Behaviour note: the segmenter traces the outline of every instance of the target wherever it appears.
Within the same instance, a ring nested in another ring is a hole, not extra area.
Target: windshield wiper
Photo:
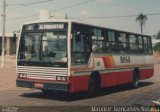
[[[49,62],[51,62],[50,58],[46,55],[49,54],[45,51],[46,52],[42,52],[42,61],[46,61],[43,59],[46,58],[47,58]],[[44,53],[44,54],[43,55],[43,53]],[[44,57],[44,56],[45,56],[46,57]]]

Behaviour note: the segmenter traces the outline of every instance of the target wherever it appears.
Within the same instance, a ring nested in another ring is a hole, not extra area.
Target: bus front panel
[[[68,91],[68,81],[69,77],[68,66],[68,54],[67,50],[68,34],[68,23],[66,22],[46,22],[44,23],[35,23],[23,25],[23,26],[20,38],[17,59],[17,74],[18,72],[17,81],[17,86],[22,87],[34,88],[45,89],[61,90]]]

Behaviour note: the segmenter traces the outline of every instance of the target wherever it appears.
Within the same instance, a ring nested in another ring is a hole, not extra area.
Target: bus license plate
[[[33,85],[37,88],[43,88],[44,85],[41,83],[36,83]]]

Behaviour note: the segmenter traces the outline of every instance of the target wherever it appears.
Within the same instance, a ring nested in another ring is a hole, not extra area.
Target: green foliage
[[[155,44],[153,48],[153,49],[155,52],[158,51],[160,52],[160,42],[159,42]]]
[[[156,53],[157,51],[160,52],[160,42],[157,42],[153,47],[153,49]],[[155,35],[153,35],[153,38],[158,39],[160,39],[160,31]]]
[[[156,36],[155,34],[155,37],[156,39],[160,39],[160,30],[157,34]]]

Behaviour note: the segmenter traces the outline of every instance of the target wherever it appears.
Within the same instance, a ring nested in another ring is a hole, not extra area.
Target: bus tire
[[[100,82],[98,77],[91,77],[89,81],[88,88],[88,92],[89,96],[94,96],[98,94],[100,90]]]
[[[134,70],[134,71],[132,83],[132,87],[134,88],[138,88],[139,86],[139,70],[138,69]]]

